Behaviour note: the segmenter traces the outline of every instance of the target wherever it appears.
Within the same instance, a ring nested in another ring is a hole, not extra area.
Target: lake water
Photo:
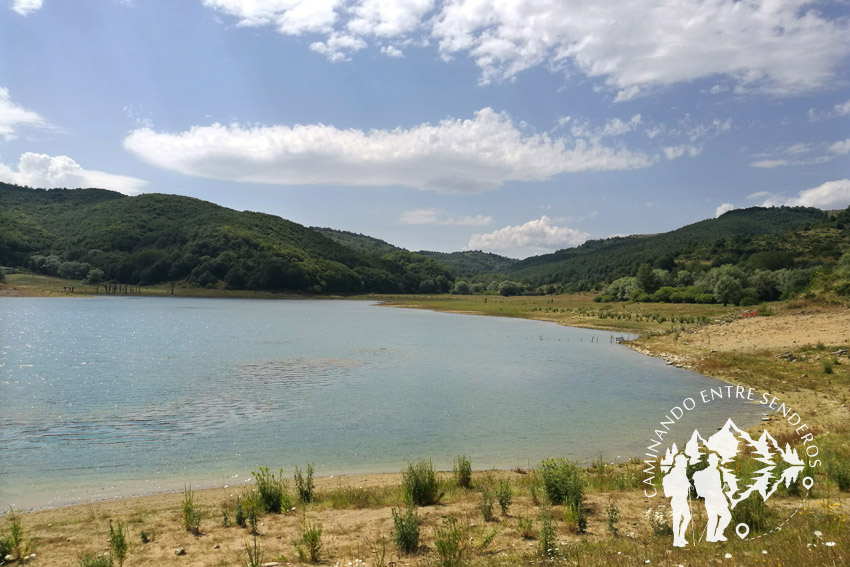
[[[609,332],[568,328],[549,323],[388,308],[358,301],[318,300],[263,300],[105,297],[101,298],[0,298],[0,504],[23,509],[146,493],[244,482],[256,466],[282,467],[290,476],[294,466],[314,462],[317,475],[398,471],[408,462],[430,457],[439,468],[449,469],[456,454],[469,454],[474,468],[532,466],[551,456],[587,462],[599,456],[613,460],[642,454],[655,425],[671,407],[717,382],[613,344]],[[708,406],[699,416],[702,430],[733,417],[739,424],[754,423],[758,408],[738,403]]]

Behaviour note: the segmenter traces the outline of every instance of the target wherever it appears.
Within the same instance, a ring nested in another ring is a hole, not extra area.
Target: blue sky
[[[550,0],[251,0],[4,0],[0,12],[0,180],[36,187],[101,187],[129,193],[159,192],[189,195],[237,209],[269,212],[309,226],[328,226],[367,234],[413,250],[481,249],[519,258],[618,234],[663,232],[735,208],[757,205],[806,205],[829,209],[850,206],[850,0],[790,0],[572,1]]]

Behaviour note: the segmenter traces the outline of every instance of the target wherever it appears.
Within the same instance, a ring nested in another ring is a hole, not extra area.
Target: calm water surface
[[[0,504],[18,509],[58,505],[133,494],[244,482],[258,465],[290,471],[297,464],[315,463],[317,474],[398,471],[410,460],[432,458],[436,466],[449,469],[456,454],[470,454],[474,468],[526,466],[557,455],[585,462],[600,456],[610,460],[641,454],[655,425],[671,407],[717,382],[611,343],[609,333],[562,327],[550,323],[386,308],[358,301],[149,298],[0,298]],[[714,428],[731,416],[740,424],[754,423],[757,409],[739,403],[707,406],[699,415],[700,429]]]

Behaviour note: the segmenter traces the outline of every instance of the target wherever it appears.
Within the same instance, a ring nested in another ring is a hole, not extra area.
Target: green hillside
[[[705,220],[662,234],[621,237],[589,241],[581,246],[523,260],[514,265],[509,274],[512,278],[526,280],[534,286],[553,283],[594,282],[609,282],[620,277],[634,275],[641,264],[648,263],[655,267],[671,270],[676,260],[713,264],[737,263],[743,256],[771,248],[773,241],[766,236],[784,234],[816,226],[828,221],[827,213],[817,208],[791,207],[769,208],[754,207],[730,211],[718,218]],[[802,244],[802,253],[807,254],[806,244]]]
[[[453,278],[451,272],[430,258],[402,251],[384,255],[365,254],[342,245],[304,226],[268,214],[235,211],[201,200],[176,195],[148,194],[132,197],[97,189],[32,189],[0,183],[0,265],[25,268],[35,272],[97,283],[101,281],[142,285],[184,280],[199,286],[239,289],[288,290],[318,292],[418,292],[423,281],[447,291]]]
[[[430,257],[451,269],[461,277],[472,277],[477,275],[506,273],[516,264],[517,260],[491,253],[487,253],[480,251],[466,251],[447,253],[428,251],[421,251],[417,253]]]
[[[403,250],[404,249],[388,243],[382,240],[365,235],[346,231],[323,227],[311,227],[311,229],[340,244],[354,250],[372,254],[384,255]]]

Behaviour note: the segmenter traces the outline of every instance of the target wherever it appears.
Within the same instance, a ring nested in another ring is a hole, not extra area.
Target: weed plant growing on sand
[[[471,488],[471,483],[472,471],[470,459],[465,455],[460,455],[456,457],[454,464],[453,471],[456,483],[459,487],[468,489]]]
[[[194,494],[190,485],[184,488],[184,495],[182,503],[182,517],[185,529],[189,532],[195,535],[200,535],[200,523],[202,518],[201,513],[195,506],[194,499]]]
[[[534,539],[536,536],[533,526],[533,521],[531,518],[523,516],[519,516],[517,522],[517,530],[523,539]]]
[[[548,503],[542,503],[540,510],[540,529],[538,533],[538,552],[540,556],[550,559],[554,559],[558,551],[556,546],[555,537],[555,529],[553,524],[553,520],[551,508]]]
[[[467,556],[468,527],[463,523],[454,518],[446,518],[445,522],[442,526],[438,526],[435,530],[434,544],[441,567],[459,567],[465,564]]]
[[[612,536],[617,537],[619,530],[618,525],[620,511],[615,501],[610,499],[606,508],[607,524],[607,530]]]
[[[400,552],[406,555],[416,553],[419,547],[419,530],[421,521],[414,507],[409,506],[404,514],[400,513],[396,508],[392,508],[393,524],[393,538],[396,545]]]
[[[302,562],[319,563],[321,559],[323,544],[321,540],[323,529],[321,522],[311,522],[307,521],[306,517],[302,517],[300,528],[300,535],[298,539],[293,542],[299,558]]]
[[[402,471],[402,493],[403,501],[409,506],[428,506],[438,503],[443,495],[440,491],[436,472],[431,461],[422,460],[414,464],[409,463],[406,469]]]
[[[829,463],[828,470],[828,475],[837,485],[839,490],[843,492],[850,491],[850,465],[845,461],[836,459]]]
[[[263,512],[276,513],[288,512],[292,507],[292,502],[288,490],[287,482],[283,478],[282,468],[277,477],[271,472],[268,467],[259,467],[257,471],[252,471],[252,475],[254,476],[259,494]]]
[[[127,555],[129,547],[129,536],[126,527],[119,521],[116,529],[110,519],[109,526],[109,540],[111,556],[114,562],[117,562],[118,567],[122,567]]]
[[[10,508],[8,521],[9,533],[8,537],[5,533],[0,533],[0,547],[4,552],[0,557],[0,562],[8,555],[13,555],[15,559],[19,561],[29,555],[32,545],[26,536],[20,515]]]
[[[253,545],[249,545],[249,543],[245,542],[245,549],[246,557],[244,562],[246,567],[260,567],[263,563],[263,553],[261,547],[259,546],[256,534],[253,537]]]
[[[302,474],[301,470],[297,465],[295,468],[294,480],[296,489],[298,493],[300,501],[305,504],[309,504],[313,499],[314,484],[313,480],[314,464],[307,464],[306,469],[306,475]]]
[[[505,479],[500,479],[496,491],[496,496],[503,516],[507,516],[509,508],[512,503],[512,499],[513,491],[509,481]]]
[[[493,507],[496,500],[493,488],[492,480],[489,479],[481,484],[481,493],[480,491],[481,499],[479,505],[479,510],[481,513],[482,517],[485,522],[489,522],[494,520],[494,516]]]

